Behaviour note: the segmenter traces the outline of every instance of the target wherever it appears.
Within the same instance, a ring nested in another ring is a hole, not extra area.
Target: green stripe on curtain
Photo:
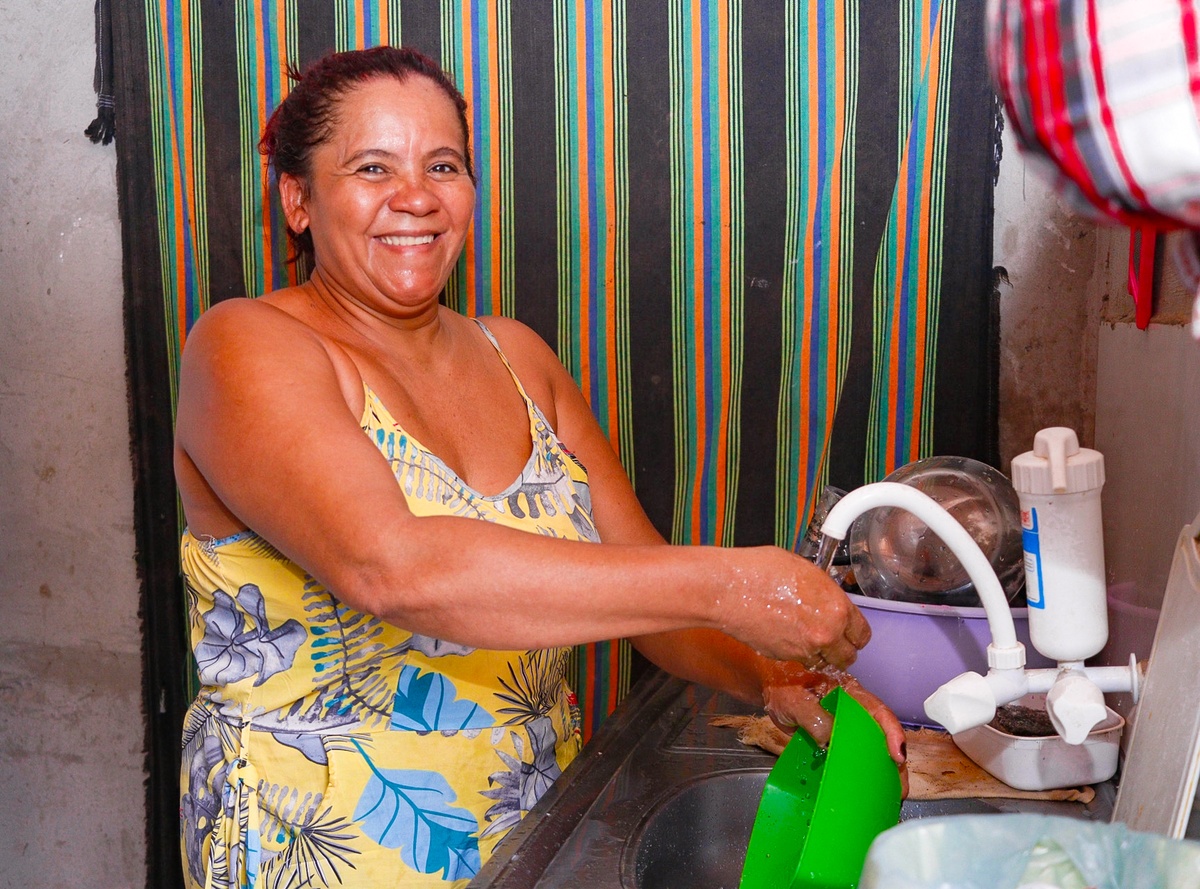
[[[508,1],[482,3],[442,0],[442,65],[455,79],[467,101],[478,184],[474,221],[454,281],[447,285],[447,304],[468,315],[514,315],[512,162],[512,78],[511,9]]]
[[[741,111],[740,5],[710,0],[673,0],[669,5],[670,25],[671,163],[672,344],[676,376],[674,416],[676,438],[675,509],[671,539],[676,543],[732,544],[739,463],[743,305],[745,283],[740,260],[743,249]]]
[[[629,335],[627,218],[629,187],[626,171],[625,42],[624,3],[598,5],[584,0],[558,0],[553,7],[555,74],[558,355],[579,384],[601,426],[628,470],[633,467],[633,443],[629,396]],[[577,647],[570,664],[581,713],[583,738],[587,740],[628,689],[632,656],[627,640]]]
[[[898,140],[901,160],[886,229],[876,262],[874,314],[875,352],[870,416],[864,475],[867,480],[879,479],[898,467],[932,453],[937,340],[943,265],[944,195],[955,0],[901,4],[901,83]]]
[[[178,371],[178,361],[189,327],[209,304],[209,292],[205,174],[206,151],[204,126],[205,110],[202,98],[201,6],[188,0],[159,4],[146,0],[151,138],[153,147],[157,232],[166,311],[166,334],[173,358],[168,367],[173,415]]]
[[[786,117],[788,126],[786,240],[781,324],[783,364],[780,385],[777,449],[775,543],[792,547],[803,533],[815,499],[827,479],[829,449],[849,357],[852,310],[854,241],[854,156],[857,89],[857,0],[813,4],[792,0],[786,8]]]
[[[384,0],[378,3],[364,4],[356,0],[338,0],[335,6],[335,46],[338,51],[358,49],[381,45],[402,46],[401,0]]]
[[[255,296],[297,283],[297,265],[288,262],[289,249],[285,223],[278,213],[273,213],[266,161],[258,151],[258,140],[272,112],[287,95],[290,87],[286,71],[289,62],[297,58],[297,20],[295,0],[238,0],[236,8],[242,213],[243,275],[245,293]]]

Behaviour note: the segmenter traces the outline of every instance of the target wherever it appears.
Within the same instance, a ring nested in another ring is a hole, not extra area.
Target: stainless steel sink
[[[727,697],[656,672],[643,679],[549,792],[508,837],[471,884],[472,889],[551,889],[555,887],[587,887],[591,889],[713,889],[737,886],[763,786],[776,757],[740,744],[733,730],[709,724],[716,714],[746,714],[750,709]],[[1093,804],[989,800],[905,801],[900,820],[941,815],[1035,811],[1108,821],[1114,792],[1103,785]]]
[[[653,807],[636,829],[625,849],[621,864],[621,884],[639,889],[679,886],[736,886],[739,881],[755,815],[768,771],[755,770],[725,772],[701,777],[672,792]]]
[[[622,884],[636,889],[668,889],[681,886],[700,887],[737,887],[768,769],[727,771],[703,776],[669,793],[649,810],[626,846],[620,867]],[[1001,810],[984,800],[904,801],[900,820],[954,814],[995,814]]]

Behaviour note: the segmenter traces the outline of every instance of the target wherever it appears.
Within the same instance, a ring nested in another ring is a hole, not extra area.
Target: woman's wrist
[[[768,702],[772,692],[783,688],[798,687],[805,689],[818,699],[823,697],[838,686],[849,687],[857,682],[850,674],[831,668],[820,670],[811,670],[796,662],[776,661],[761,657],[762,663],[759,668],[759,673],[764,707],[768,707]]]
[[[711,559],[697,565],[698,569],[704,573],[700,579],[702,587],[710,590],[708,627],[739,637],[739,620],[744,615],[748,618],[763,590],[777,586],[781,575],[780,565],[771,561],[780,550],[773,546],[739,547],[687,547],[692,554],[698,549],[704,549]]]

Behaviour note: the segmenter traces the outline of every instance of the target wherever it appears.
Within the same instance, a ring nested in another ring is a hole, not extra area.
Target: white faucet
[[[958,558],[977,591],[985,611],[992,639],[987,648],[988,673],[964,672],[943,685],[925,700],[926,714],[953,734],[993,720],[997,707],[1017,700],[1029,693],[1046,693],[1047,711],[1056,731],[1070,744],[1079,744],[1106,715],[1104,692],[1128,692],[1137,700],[1141,677],[1134,655],[1128,667],[1085,667],[1082,661],[1060,661],[1056,668],[1025,670],[1025,647],[1017,638],[1008,601],[992,566],[972,537],[940,504],[916,488],[899,483],[879,482],[855,489],[842,497],[829,513],[821,528],[824,536],[816,562],[827,571],[838,543],[844,539],[853,521],[868,510],[880,507],[897,507],[909,511],[926,523]]]

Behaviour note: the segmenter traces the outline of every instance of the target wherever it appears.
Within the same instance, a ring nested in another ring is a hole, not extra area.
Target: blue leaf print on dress
[[[442,871],[442,879],[448,881],[474,877],[481,865],[477,836],[478,822],[468,810],[450,805],[458,798],[443,776],[436,772],[416,770],[378,770],[359,744],[355,744],[373,772],[358,802],[353,818],[362,825],[363,832],[384,847],[398,849],[405,864],[420,873],[431,874]]]
[[[184,840],[183,846],[189,872],[197,884],[204,881],[204,842],[212,832],[223,802],[214,788],[224,788],[229,765],[224,759],[219,736],[212,734],[202,738],[189,762],[188,791],[183,794],[180,805],[181,829]]]
[[[205,624],[204,637],[194,650],[202,683],[210,685],[224,685],[236,683],[257,674],[254,685],[258,686],[275,674],[291,667],[296,653],[306,637],[304,626],[294,619],[289,619],[275,629],[270,628],[262,595],[256,584],[244,584],[234,598],[218,588],[213,594],[214,607],[202,616]],[[247,628],[247,616],[253,617],[254,625]]]
[[[429,672],[422,674],[418,667],[406,665],[400,673],[395,694],[391,724],[393,729],[427,732],[432,731],[456,731],[491,727],[495,722],[494,717],[480,705],[474,702],[457,699],[457,689],[444,674]]]

